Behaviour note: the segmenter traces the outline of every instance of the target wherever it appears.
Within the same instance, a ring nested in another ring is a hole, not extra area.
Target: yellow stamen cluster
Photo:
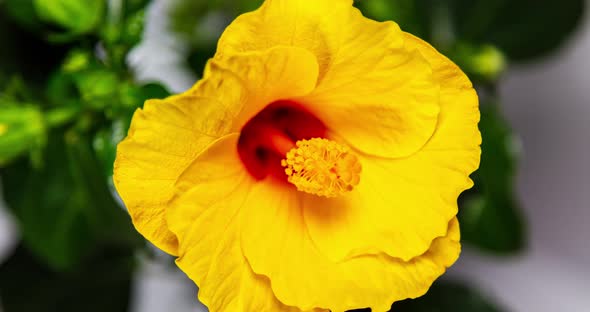
[[[282,160],[282,164],[288,177],[288,181],[296,186],[298,190],[319,196],[330,197],[336,197],[352,190],[359,183],[361,170],[361,164],[356,156],[350,152],[349,148],[336,142],[321,138],[315,138],[308,140],[301,140],[296,142],[296,146],[286,154],[286,159]]]

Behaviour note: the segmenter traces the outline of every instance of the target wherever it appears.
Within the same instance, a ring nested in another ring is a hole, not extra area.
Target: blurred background
[[[133,111],[149,98],[161,98],[187,89],[198,79],[206,60],[214,54],[216,41],[226,25],[239,14],[257,8],[259,0],[0,0],[0,173],[2,192],[0,207],[0,312],[54,311],[191,312],[207,310],[197,302],[195,286],[173,265],[173,259],[150,246],[136,233],[112,185],[112,167],[117,143],[125,136]],[[459,198],[464,251],[458,263],[421,298],[394,304],[393,311],[444,312],[543,311],[588,311],[590,304],[590,208],[590,98],[588,94],[590,65],[590,18],[585,13],[585,0],[359,0],[354,3],[370,18],[397,21],[404,30],[424,38],[462,67],[476,85],[481,101],[482,163],[473,178],[477,185]]]

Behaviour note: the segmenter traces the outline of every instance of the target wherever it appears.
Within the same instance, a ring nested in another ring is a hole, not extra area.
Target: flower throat
[[[350,191],[360,182],[361,165],[356,156],[350,151],[348,147],[331,140],[325,139],[327,129],[323,122],[297,103],[290,101],[278,101],[269,105],[249,121],[242,129],[238,143],[238,149],[239,155],[248,172],[255,178],[260,180],[270,176],[292,184],[300,191],[320,196],[331,197],[342,195]]]

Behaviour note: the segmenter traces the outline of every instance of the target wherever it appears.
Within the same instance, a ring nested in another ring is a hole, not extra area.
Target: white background
[[[511,311],[520,312],[590,311],[590,164],[590,19],[586,18],[585,24],[558,53],[540,62],[512,67],[502,81],[501,94],[503,110],[514,130],[520,135],[525,152],[519,167],[517,190],[529,224],[530,249],[522,255],[506,258],[492,257],[467,249],[447,276],[461,279],[476,285]],[[152,6],[145,41],[129,59],[142,79],[163,79],[174,91],[183,91],[194,82],[195,77],[183,69],[178,56],[184,49],[181,43],[163,34],[167,22],[163,17],[167,0],[160,0]],[[133,312],[190,311],[206,311],[197,304],[194,286],[179,272],[159,263],[145,263],[135,281]],[[0,262],[8,255],[16,240],[17,231],[0,203]]]

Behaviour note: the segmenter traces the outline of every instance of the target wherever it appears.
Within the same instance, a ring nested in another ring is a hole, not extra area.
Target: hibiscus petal
[[[180,176],[176,185],[178,194],[171,202],[167,215],[171,229],[180,239],[179,257],[176,262],[181,269],[200,286],[199,299],[213,311],[273,311],[300,312],[298,308],[286,306],[275,298],[267,278],[253,273],[242,254],[239,236],[240,235],[237,218],[252,186],[257,183],[244,169],[236,150],[238,135],[231,134],[218,140],[195,160]]]
[[[178,178],[176,185],[176,195],[171,201],[166,215],[170,230],[178,237],[181,244],[179,250],[179,266],[184,267],[185,258],[190,259],[190,267],[186,272],[200,285],[202,280],[206,278],[213,254],[224,235],[230,235],[226,231],[232,223],[244,200],[252,179],[244,169],[243,165],[237,156],[237,144],[238,134],[230,134],[219,139],[195,159]],[[196,237],[196,233],[202,233],[201,237]],[[224,202],[219,200],[228,197]]]
[[[239,78],[246,90],[245,96],[242,100],[243,104],[242,109],[233,122],[233,129],[239,131],[247,121],[253,117],[265,107],[275,101],[288,99],[305,95],[311,92],[316,86],[318,75],[318,64],[313,54],[304,49],[295,47],[278,46],[262,52],[252,52],[224,57],[218,55],[214,60],[218,62],[232,72]]]
[[[175,181],[178,176],[197,154],[215,139],[218,133],[194,129],[194,118],[200,114],[195,110],[199,107],[206,107],[213,104],[213,101],[190,96],[181,96],[161,101],[153,100],[146,102],[143,109],[137,111],[134,116],[128,136],[118,147],[116,161],[114,167],[114,179],[115,185],[131,216],[135,226],[144,236],[158,247],[171,254],[177,254],[177,239],[168,229],[164,216],[167,203],[173,194]]]
[[[223,55],[248,51],[263,51],[277,45],[301,47],[312,52],[317,58],[320,72],[317,89],[310,96],[299,99],[330,128],[348,142],[365,153],[385,157],[404,157],[418,150],[431,136],[436,126],[438,111],[438,84],[433,78],[430,66],[419,53],[412,53],[406,49],[403,33],[394,22],[380,23],[364,18],[358,10],[352,7],[351,2],[342,0],[317,1],[271,0],[266,2],[257,11],[239,16],[226,30],[219,41],[218,54]]]
[[[477,97],[468,79],[457,66],[436,52],[433,47],[406,33],[408,47],[417,50],[432,62],[435,75],[441,86],[441,110],[436,130],[432,137],[420,151],[409,157],[398,159],[385,159],[362,157],[363,170],[360,183],[353,192],[344,198],[324,199],[311,196],[304,197],[306,208],[304,212],[310,235],[320,250],[327,256],[336,261],[359,254],[384,252],[393,257],[408,260],[427,250],[432,240],[445,234],[448,221],[456,215],[458,195],[464,190],[471,187],[473,183],[468,177],[478,166],[479,162],[481,138],[476,126],[479,118]]]
[[[240,214],[241,243],[244,254],[254,272],[269,277],[273,291],[281,302],[304,309],[316,307],[328,308],[332,311],[343,311],[358,308],[371,307],[375,311],[386,311],[394,301],[420,296],[425,293],[433,281],[445,271],[457,258],[460,252],[458,224],[455,218],[450,222],[447,235],[434,240],[431,247],[427,252],[408,261],[404,261],[381,254],[358,256],[338,262],[332,261],[319,252],[307,233],[299,194],[290,189],[267,183],[258,183],[252,187]]]
[[[177,181],[178,194],[172,201],[167,220],[181,243],[177,265],[200,286],[199,298],[213,311],[306,311],[319,307],[329,307],[333,311],[342,311],[355,308],[371,307],[376,311],[385,311],[393,301],[420,296],[441,273],[457,259],[460,248],[458,241],[458,224],[455,219],[451,222],[447,237],[436,239],[428,252],[407,262],[380,254],[356,257],[339,263],[331,261],[318,252],[306,233],[297,192],[268,180],[257,182],[244,172],[236,151],[237,135],[229,135],[218,140],[192,163]]]
[[[277,47],[264,52],[255,52],[209,61],[203,79],[191,89],[183,94],[163,100],[148,100],[143,108],[136,111],[127,137],[118,147],[114,173],[115,185],[129,212],[138,231],[158,247],[171,254],[177,254],[177,240],[169,230],[164,217],[167,203],[173,195],[175,181],[188,164],[211,143],[222,136],[239,130],[247,120],[268,104],[276,100],[305,95],[313,89],[317,80],[318,66],[314,56],[305,50],[291,47]]]

